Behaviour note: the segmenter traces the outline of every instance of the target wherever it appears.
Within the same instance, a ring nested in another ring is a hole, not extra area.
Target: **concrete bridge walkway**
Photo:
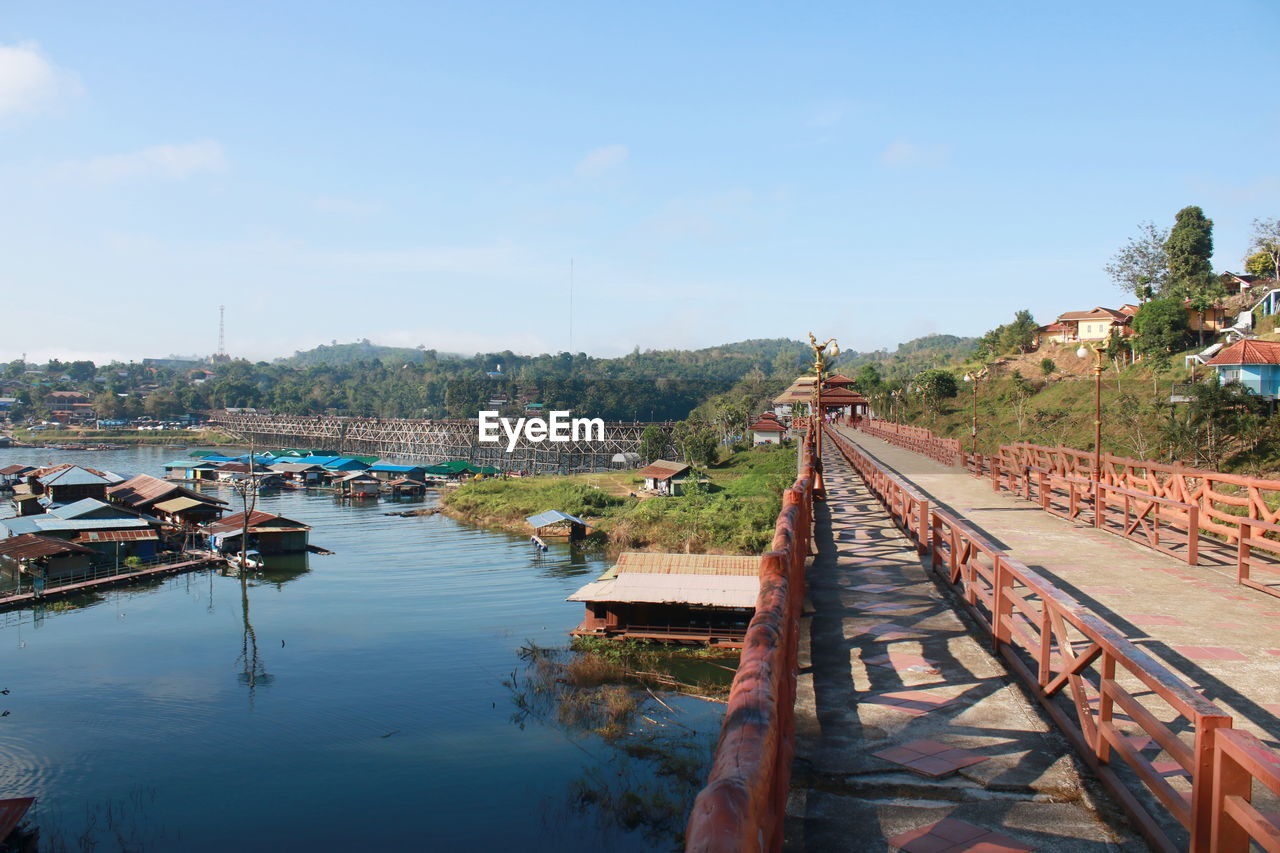
[[[1235,727],[1249,730],[1270,746],[1280,745],[1280,598],[1239,586],[1235,581],[1235,566],[1191,566],[1121,537],[1051,515],[1032,503],[992,490],[990,480],[978,479],[959,467],[950,467],[852,429],[841,427],[840,432],[940,505],[955,512],[1015,558],[1043,574],[1197,687],[1202,694],[1237,717]]]
[[[1083,782],[1069,745],[1046,723],[933,584],[913,548],[833,447],[825,457],[828,501],[815,507],[817,555],[809,571],[809,598],[802,624],[797,709],[797,743],[786,829],[786,849],[793,851],[985,851],[1054,850],[1146,850],[1119,819],[1100,812],[1090,788]]]

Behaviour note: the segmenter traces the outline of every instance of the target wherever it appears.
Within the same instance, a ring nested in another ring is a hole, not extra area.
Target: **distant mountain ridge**
[[[497,364],[528,360],[509,351],[469,355],[441,352],[421,346],[414,348],[379,345],[365,339],[356,342],[323,344],[274,361],[282,366],[303,368],[317,366],[341,367],[359,363],[380,363],[391,366],[443,361],[454,361]],[[679,360],[682,356],[702,364],[721,356],[740,363],[744,358],[761,367],[768,365],[775,374],[787,375],[806,371],[810,362],[810,348],[807,342],[786,338],[746,339],[697,349],[635,349],[631,354],[614,358],[589,359],[598,365],[639,359],[648,363],[660,355]],[[850,351],[842,353],[836,363],[839,369],[852,373],[864,364],[875,364],[886,378],[908,376],[925,369],[963,361],[972,356],[979,339],[945,334],[932,334],[901,343],[892,351],[885,349],[867,352]]]

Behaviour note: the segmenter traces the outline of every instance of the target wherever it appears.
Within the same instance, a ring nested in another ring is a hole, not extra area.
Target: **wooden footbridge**
[[[1280,851],[1280,601],[1280,522],[1276,516],[1280,484],[1107,457],[1093,469],[1087,454],[1021,445],[989,458],[964,454],[956,442],[890,423],[864,422],[861,430],[835,425],[803,442],[798,480],[786,491],[772,550],[762,556],[760,601],[746,636],[710,778],[693,807],[685,840],[689,851],[868,850],[934,851],[1103,850]]]
[[[639,454],[643,435],[650,422],[605,422],[603,439],[591,440],[580,438],[566,442],[531,442],[521,436],[516,446],[507,453],[505,439],[497,444],[479,442],[476,421],[253,414],[238,412],[214,412],[209,421],[233,437],[265,447],[308,447],[343,453],[365,454],[422,464],[459,460],[509,470],[554,474],[611,468],[615,454]],[[670,442],[672,423],[656,423]]]

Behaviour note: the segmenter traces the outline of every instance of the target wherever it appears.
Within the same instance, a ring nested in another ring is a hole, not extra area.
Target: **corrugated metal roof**
[[[623,573],[614,578],[599,580],[584,586],[566,600],[635,603],[660,603],[715,607],[754,608],[759,594],[759,576]]]
[[[566,521],[580,524],[587,527],[592,527],[593,525],[577,517],[558,510],[549,510],[526,518],[527,522],[535,529]]]
[[[111,511],[111,517],[121,518],[132,517],[128,512],[120,508],[94,498],[86,498],[63,506],[50,508],[49,514],[68,520],[80,518],[92,513],[107,510]]]
[[[642,478],[664,480],[686,473],[690,470],[690,466],[684,463],[658,460],[637,472]]]
[[[200,494],[177,484],[144,474],[140,474],[123,483],[109,489],[108,494],[112,500],[132,506],[141,506],[179,496],[193,497],[214,505],[225,505],[226,501]]]
[[[761,557],[757,556],[747,556],[667,553],[655,552],[624,552],[619,555],[615,567],[605,574],[624,572],[672,574],[699,574],[745,576],[758,577]]]
[[[378,463],[370,466],[369,470],[373,471],[396,472],[408,472],[412,471],[423,470],[423,466],[396,465],[384,463]]]
[[[92,531],[81,533],[74,537],[73,541],[77,543],[143,541],[157,540],[158,537],[154,530],[142,530]]]
[[[288,462],[278,462],[270,466],[270,470],[281,473],[302,473],[315,470],[322,470],[322,466],[312,463],[296,462],[290,461]]]
[[[290,519],[264,512],[255,510],[249,516],[249,529],[310,530],[308,526]],[[244,525],[243,513],[235,513],[230,516],[209,524],[203,528],[208,534],[217,535],[236,534],[242,530]]]
[[[101,485],[109,485],[110,481],[104,477],[78,466],[72,466],[38,478],[39,482],[46,486]]]
[[[183,496],[154,504],[153,509],[166,513],[173,513],[196,507],[213,507],[208,502],[194,498]]]
[[[16,518],[0,519],[0,530],[7,530],[11,536],[29,533],[50,533],[91,530],[114,529],[138,529],[150,526],[148,521],[138,518],[102,519],[64,519],[48,514],[42,514]]]
[[[93,554],[92,550],[65,540],[32,534],[23,534],[0,541],[0,556],[15,559],[26,559],[76,553]]]

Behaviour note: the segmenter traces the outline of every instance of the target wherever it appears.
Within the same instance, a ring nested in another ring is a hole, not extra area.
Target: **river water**
[[[674,819],[653,814],[676,789],[648,753],[567,725],[528,696],[522,645],[563,646],[583,607],[563,599],[608,566],[603,557],[556,544],[538,556],[523,537],[469,527],[442,516],[404,518],[384,516],[400,503],[343,504],[324,493],[285,492],[261,497],[258,508],[312,524],[311,541],[336,553],[300,556],[248,583],[206,571],[0,616],[0,710],[0,797],[36,795],[42,849],[83,849],[89,839],[101,850],[600,850],[672,849]],[[69,461],[126,475],[163,472],[162,464],[186,451],[140,448],[97,452],[0,450],[0,464]],[[667,731],[684,733],[700,779],[724,706],[679,696],[665,696],[672,709],[644,742],[658,744]]]

